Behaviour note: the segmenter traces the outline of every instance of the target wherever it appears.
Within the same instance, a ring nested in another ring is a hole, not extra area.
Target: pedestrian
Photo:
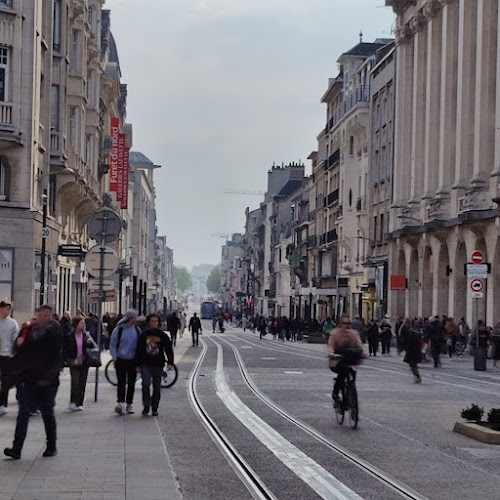
[[[421,378],[418,365],[422,360],[421,331],[420,321],[418,319],[414,319],[411,323],[406,336],[405,343],[405,349],[406,351],[404,361],[409,364],[413,377],[414,383],[421,383]]]
[[[467,322],[463,316],[460,320],[459,325],[459,333],[460,341],[465,345],[467,345],[469,341],[469,337],[471,330]]]
[[[199,334],[202,333],[201,321],[200,320],[196,313],[193,313],[193,315],[190,320],[189,324],[188,329],[192,334],[192,342],[193,342],[192,346],[198,346]]]
[[[68,335],[71,331],[72,330],[71,323],[71,317],[69,311],[64,311],[62,317],[59,321],[60,324],[64,335]]]
[[[4,300],[0,302],[0,387],[0,416],[5,415],[8,411],[8,395],[10,387],[9,377],[11,369],[11,361],[13,354],[13,347],[19,332],[18,324],[14,319],[10,317],[12,306],[10,301]]]
[[[214,311],[214,314],[212,316],[212,323],[213,333],[217,332],[216,331],[217,323],[217,315]]]
[[[392,337],[392,329],[388,319],[390,319],[388,315],[386,315],[380,324],[380,338],[382,353],[382,355],[390,356],[390,352]]]
[[[63,356],[64,364],[70,368],[71,384],[69,410],[74,412],[83,410],[83,405],[89,368],[87,348],[98,347],[86,329],[86,323],[84,317],[77,316],[71,319],[71,326],[72,330],[69,334],[64,336],[63,347]]]
[[[369,356],[377,356],[379,340],[379,328],[375,320],[372,318],[369,323],[367,330],[367,337],[369,349]]]
[[[247,327],[248,319],[246,315],[245,314],[242,318],[241,324],[244,332],[245,332]]]
[[[182,312],[180,312],[179,317],[180,324],[179,333],[179,338],[183,338],[184,333],[186,325],[186,314]],[[160,319],[160,323],[161,325],[161,321]]]
[[[114,362],[117,378],[117,404],[114,409],[117,414],[122,415],[125,413],[129,414],[133,414],[133,402],[136,378],[136,371],[135,358],[138,338],[141,332],[137,325],[138,315],[136,310],[131,309],[126,312],[113,331],[110,340],[110,353]]]
[[[327,344],[331,333],[336,326],[335,322],[329,317],[327,317],[327,318],[323,325],[322,331],[326,341]]]
[[[444,340],[444,327],[441,322],[439,316],[436,315],[431,322],[428,323],[424,331],[424,335],[430,341],[430,346],[435,368],[441,366],[440,356],[442,347]]]
[[[23,445],[26,437],[31,412],[39,408],[43,419],[46,436],[46,448],[42,457],[54,457],[57,453],[57,426],[54,412],[55,400],[59,383],[59,374],[62,368],[62,348],[63,334],[60,324],[52,319],[52,308],[46,304],[36,310],[36,321],[26,333],[26,337],[20,335],[16,341],[16,353],[13,360],[16,366],[16,376],[23,389],[19,393],[19,408],[12,448],[4,448],[4,454],[13,459],[20,459]]]
[[[157,416],[161,394],[161,381],[166,360],[168,360],[167,370],[172,370],[174,362],[174,354],[171,340],[165,332],[160,329],[160,317],[156,314],[150,314],[147,318],[147,322],[148,326],[143,333],[139,336],[136,353],[136,358],[137,372],[141,373],[142,381],[142,392],[143,408],[142,415],[147,416],[151,408],[153,416]],[[153,388],[152,395],[150,389],[152,383]]]
[[[491,332],[490,337],[490,344],[492,349],[491,356],[493,360],[493,366],[495,367],[497,366],[497,362],[500,358],[500,323],[497,322]]]
[[[176,312],[175,311],[168,317],[167,322],[167,330],[169,331],[173,345],[176,346],[177,335],[179,328],[180,330],[181,323],[178,317]]]
[[[447,349],[450,360],[451,359],[456,349],[456,344],[460,337],[459,328],[457,324],[453,320],[453,318],[447,318],[445,325],[445,336]]]
[[[225,330],[224,325],[224,316],[221,312],[221,314],[219,314],[218,319],[219,332],[222,333],[224,333]]]
[[[406,342],[411,326],[411,322],[409,318],[405,318],[400,322],[399,327],[397,331],[396,344],[397,342],[397,352],[400,356],[402,351],[406,350]],[[420,321],[419,323],[419,328],[421,328]]]
[[[265,317],[263,316],[261,316],[259,322],[258,328],[259,334],[259,339],[261,340],[267,333],[267,322]]]

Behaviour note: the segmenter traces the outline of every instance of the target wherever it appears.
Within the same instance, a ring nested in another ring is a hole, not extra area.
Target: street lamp
[[[41,307],[44,303],[45,297],[45,271],[46,249],[46,241],[50,233],[47,227],[48,198],[47,189],[44,189],[42,196],[42,232],[41,255],[40,282],[40,289],[39,304]],[[36,179],[40,182],[43,178],[58,175],[66,175],[75,173],[72,169],[65,167],[64,169],[56,173],[41,174]]]

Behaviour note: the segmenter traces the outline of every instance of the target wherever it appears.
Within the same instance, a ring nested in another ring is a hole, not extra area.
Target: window
[[[72,30],[71,34],[70,55],[70,70],[74,72],[79,72],[80,68],[80,62],[79,58],[80,54],[80,34],[79,30]]]
[[[373,237],[374,241],[377,241],[377,216],[374,216],[373,219]]]
[[[95,84],[96,80],[95,75],[95,71],[89,71],[87,77],[86,94],[87,100],[89,107],[95,107],[96,100],[95,97]]]
[[[0,0],[0,5],[6,6],[7,7],[12,8],[12,0]]]
[[[70,143],[75,149],[78,145],[78,109],[74,106],[69,106],[69,126],[68,135]]]
[[[54,0],[53,15],[53,48],[55,52],[60,52],[61,48],[61,0]]]
[[[90,28],[90,32],[93,38],[94,37],[95,37],[97,30],[97,18],[95,9],[93,7],[89,7],[88,12],[88,21]]]
[[[8,165],[4,159],[0,157],[0,200],[6,200],[8,197],[8,183],[9,169]]]
[[[86,134],[85,141],[85,161],[89,170],[91,170],[93,166],[93,139],[92,135],[88,134]]]
[[[351,156],[354,155],[354,136],[350,136],[349,153]]]
[[[9,49],[4,47],[0,47],[0,101],[4,102],[8,101],[8,95],[9,65]]]
[[[381,214],[380,217],[380,241],[383,241],[384,239],[384,229],[385,231],[384,222],[384,214]]]
[[[59,103],[60,89],[59,85],[52,85],[51,90],[51,130],[55,132],[59,132],[59,115],[60,117],[59,108]]]

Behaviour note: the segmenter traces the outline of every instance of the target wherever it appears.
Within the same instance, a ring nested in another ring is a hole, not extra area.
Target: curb
[[[479,425],[474,423],[468,423],[456,422],[452,431],[478,441],[489,444],[500,445],[500,431],[496,431]]]

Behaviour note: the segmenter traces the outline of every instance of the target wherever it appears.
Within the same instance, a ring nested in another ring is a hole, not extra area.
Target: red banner
[[[110,181],[110,192],[118,192],[118,147],[119,125],[119,118],[111,118],[111,130],[112,150],[110,160],[110,173],[109,177]]]
[[[124,167],[125,141],[125,135],[120,133],[118,136],[118,149],[117,172],[117,201],[122,201],[123,191]]]
[[[129,179],[128,181],[129,175],[129,149],[124,147],[123,162],[123,175],[122,192],[121,205],[121,209],[128,209],[128,195]]]
[[[393,291],[403,291],[407,289],[406,277],[401,275],[392,275],[390,278],[390,289]]]

